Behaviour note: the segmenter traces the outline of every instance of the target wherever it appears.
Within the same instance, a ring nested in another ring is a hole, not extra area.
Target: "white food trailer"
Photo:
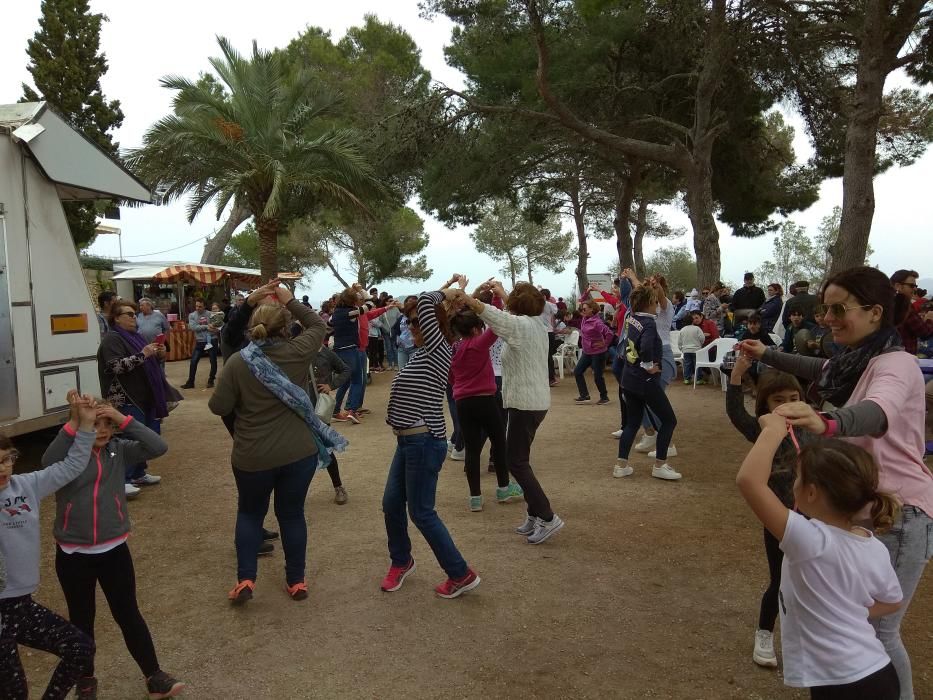
[[[60,201],[107,199],[149,202],[152,196],[148,188],[43,102],[0,105],[0,430],[11,436],[63,423],[67,413],[66,393],[72,388],[99,395],[96,355],[101,339],[95,311]]]

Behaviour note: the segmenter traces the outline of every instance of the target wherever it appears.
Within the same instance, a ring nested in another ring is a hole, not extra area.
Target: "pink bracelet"
[[[834,419],[828,417],[822,413],[818,413],[825,426],[825,430],[823,434],[824,437],[833,437],[838,431],[838,422]]]

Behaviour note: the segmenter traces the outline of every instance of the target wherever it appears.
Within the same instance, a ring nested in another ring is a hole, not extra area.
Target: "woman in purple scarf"
[[[160,420],[168,415],[168,403],[182,400],[180,393],[168,384],[159,362],[165,353],[164,344],[148,343],[137,331],[136,305],[130,301],[119,299],[112,304],[108,319],[111,330],[104,334],[98,354],[98,368],[102,393],[121,413],[131,416],[155,432],[160,434]],[[147,462],[126,466],[127,495],[136,495],[139,487],[160,483],[160,477],[147,473]]]

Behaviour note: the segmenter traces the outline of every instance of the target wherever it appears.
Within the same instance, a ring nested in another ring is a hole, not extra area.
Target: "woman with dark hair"
[[[527,507],[526,521],[515,530],[531,544],[541,544],[564,527],[564,522],[554,511],[530,464],[530,451],[536,433],[550,406],[550,391],[546,378],[545,358],[548,339],[546,330],[538,318],[543,311],[545,300],[539,291],[529,283],[517,283],[510,296],[498,282],[490,281],[478,287],[477,294],[488,289],[505,302],[506,311],[502,311],[473,297],[462,295],[464,301],[505,343],[502,354],[503,376],[503,404],[507,414],[506,455],[511,473],[523,491]]]
[[[350,379],[338,388],[335,398],[334,418],[342,422],[350,421],[355,424],[361,423],[358,412],[362,404],[365,376],[365,367],[364,356],[360,351],[359,306],[361,302],[358,290],[352,287],[344,290],[337,296],[336,305],[330,318],[330,324],[333,330],[334,350],[338,356],[350,369]],[[346,412],[341,410],[344,398],[349,393]]]
[[[161,427],[161,420],[169,415],[168,404],[183,400],[181,394],[168,383],[160,363],[165,354],[164,345],[147,342],[137,331],[137,308],[133,302],[120,299],[114,302],[109,311],[109,331],[103,336],[97,356],[100,385],[104,398],[123,414],[130,416],[159,435]],[[159,484],[161,477],[147,473],[147,462],[127,464],[125,495],[132,496],[138,494],[138,487]]]
[[[781,315],[783,304],[783,289],[780,284],[773,282],[768,285],[766,295],[766,302],[758,309],[758,313],[761,317],[762,328],[768,333],[772,333]]]
[[[451,365],[451,382],[465,447],[465,470],[470,491],[470,511],[475,512],[483,510],[483,499],[480,481],[480,462],[482,449],[488,436],[491,444],[490,464],[494,465],[498,484],[496,495],[498,503],[508,503],[522,497],[522,489],[516,484],[510,483],[506,450],[506,431],[497,395],[497,388],[490,351],[498,338],[491,329],[486,329],[482,320],[473,311],[463,310],[451,317],[451,329],[459,338]]]
[[[824,284],[819,310],[843,351],[827,360],[777,352],[754,340],[739,343],[741,351],[771,366],[811,381],[807,397],[824,411],[818,412],[805,402],[785,404],[777,409],[790,423],[818,435],[842,437],[868,450],[879,464],[880,489],[896,494],[903,503],[902,514],[892,530],[877,536],[888,547],[904,596],[901,610],[874,621],[876,630],[899,675],[902,699],[914,698],[910,660],[900,636],[900,625],[930,557],[930,534],[933,529],[933,475],[923,462],[925,401],[923,377],[915,358],[903,350],[896,326],[903,320],[909,301],[897,293],[888,278],[874,267],[856,267],[837,274]]]
[[[586,370],[592,367],[596,387],[599,394],[598,405],[609,404],[608,392],[604,377],[604,371],[609,348],[612,344],[613,332],[599,315],[600,306],[594,299],[583,301],[579,308],[583,319],[580,329],[580,336],[582,351],[580,358],[574,370],[574,376],[578,389],[578,397],[574,400],[577,405],[589,404],[591,400],[585,376]]]
[[[449,600],[479,586],[480,578],[467,564],[435,509],[435,502],[438,477],[446,457],[446,426],[443,413],[443,403],[452,357],[451,336],[443,301],[455,297],[456,290],[448,289],[444,291],[423,292],[419,295],[415,312],[408,311],[408,320],[417,349],[405,367],[394,377],[390,391],[386,419],[396,437],[397,445],[387,478],[382,504],[391,562],[390,569],[380,585],[384,592],[396,592],[415,568],[408,528],[408,514],[431,548],[448,577],[445,582],[435,587],[436,595]]]

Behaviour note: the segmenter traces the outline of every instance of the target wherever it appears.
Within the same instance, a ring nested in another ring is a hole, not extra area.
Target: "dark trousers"
[[[0,632],[0,699],[5,700],[26,700],[30,692],[18,650],[17,644],[53,654],[61,659],[54,671],[45,692],[42,696],[43,700],[64,700],[78,679],[92,674],[95,646],[93,640],[73,624],[34,601],[30,595],[0,600],[0,617],[2,621]]]
[[[190,361],[189,370],[189,374],[187,382],[190,386],[194,384],[197,370],[201,358],[207,353],[210,361],[210,367],[209,382],[214,382],[217,372],[217,358],[218,348],[217,344],[213,344],[209,350],[205,350],[206,343],[197,341]]]
[[[381,336],[379,337],[370,337],[367,352],[370,365],[370,371],[382,368],[385,355],[383,340]]]
[[[499,406],[495,395],[468,397],[457,401],[456,406],[465,445],[465,469],[471,496],[480,496],[482,492],[480,482],[480,466],[482,449],[488,436],[491,444],[491,457],[496,471],[498,487],[503,488],[509,485],[508,461],[506,455],[506,433]]]
[[[447,454],[445,441],[434,437],[428,433],[397,437],[397,448],[389,470],[382,503],[390,557],[394,566],[406,567],[411,559],[411,542],[408,532],[408,515],[431,548],[439,564],[450,578],[459,579],[466,575],[468,567],[445,525],[435,510],[437,480]]]
[[[150,412],[146,412],[139,408],[133,404],[124,404],[119,410],[125,415],[132,416],[135,420],[149,428],[158,434],[161,434],[161,421],[154,418]],[[126,482],[128,483],[135,479],[141,478],[145,475],[148,468],[148,464],[146,461],[132,464],[128,463],[125,468],[126,472],[125,477]]]
[[[530,451],[536,432],[548,411],[532,411],[508,408],[507,413],[506,442],[507,446],[506,455],[511,473],[515,480],[523,490],[528,514],[549,521],[553,518],[553,512],[547,496],[538,481],[530,464]]]
[[[549,382],[555,381],[555,369],[553,356],[559,343],[557,341],[555,332],[548,332],[548,354],[547,358],[548,376]]]
[[[900,693],[900,683],[894,665],[890,663],[887,666],[864,678],[849,684],[829,686],[810,687],[810,695],[812,700],[898,700]]]
[[[330,454],[330,461],[326,469],[331,479],[333,487],[336,488],[342,486],[342,482],[339,470],[339,466],[336,454]]]
[[[781,580],[781,573],[783,554],[779,542],[768,530],[764,528],[764,543],[769,572],[769,584],[762,596],[760,610],[758,629],[773,632],[778,614],[779,593]]]
[[[355,346],[336,350],[336,354],[349,367],[350,375],[346,382],[336,389],[334,415],[340,412],[345,396],[349,393],[346,406],[347,410],[357,410],[362,406],[365,386],[365,379],[364,375],[365,365],[363,361],[364,354]]]
[[[641,426],[646,407],[650,408],[660,423],[656,445],[656,459],[662,461],[666,459],[668,449],[677,421],[672,407],[664,391],[657,378],[653,377],[644,382],[641,391],[623,388],[623,394],[626,404],[626,421],[619,444],[618,457],[627,460],[636,435]]]
[[[146,679],[159,671],[159,665],[150,631],[138,607],[134,566],[128,546],[125,542],[115,548],[102,554],[64,553],[60,548],[56,548],[56,572],[65,597],[71,622],[93,639],[96,611],[96,591],[98,584],[103,592],[114,620],[120,628],[127,648]],[[87,675],[93,675],[93,662],[90,671]]]
[[[605,352],[591,355],[582,353],[574,371],[574,375],[577,385],[579,396],[585,398],[589,398],[589,392],[585,377],[585,373],[588,368],[592,367],[594,376],[594,380],[601,399],[608,399],[608,393],[604,377],[604,372],[607,354],[608,353]]]
[[[453,397],[452,385],[448,384],[446,388],[446,395],[448,407],[450,413],[452,425],[452,432],[450,440],[455,450],[461,451],[465,448],[463,435],[457,409],[457,405]]]
[[[262,524],[268,511],[270,496],[275,493],[274,510],[279,526],[285,561],[286,583],[290,586],[305,580],[307,537],[307,525],[304,512],[304,505],[309,487],[317,467],[317,455],[315,454],[286,465],[258,471],[249,471],[232,468],[238,491],[238,507],[235,535],[238,580],[256,580],[258,571],[257,555],[262,542],[263,531]]]

